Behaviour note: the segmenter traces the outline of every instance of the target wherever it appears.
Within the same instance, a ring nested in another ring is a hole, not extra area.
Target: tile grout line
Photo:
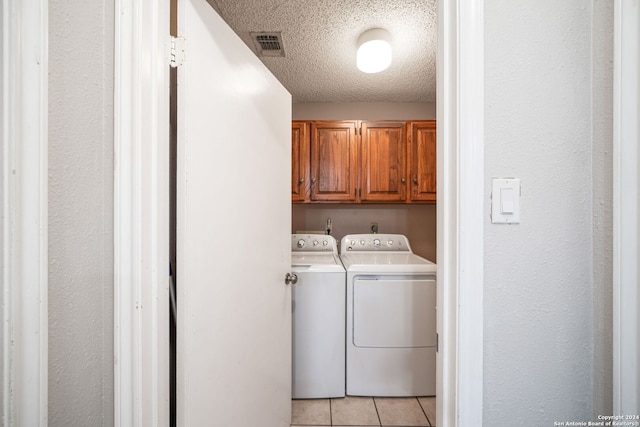
[[[429,417],[426,413],[426,411],[418,397],[416,397],[417,400],[420,407],[428,422],[430,427],[434,427]]]
[[[332,413],[332,398],[329,398],[329,408],[330,422],[330,426],[333,426]]]
[[[374,407],[376,411],[376,414],[378,418],[379,424],[379,426],[382,426],[382,424],[379,412],[377,406],[375,397],[372,397],[373,403],[374,403]]]
[[[412,397],[417,401],[421,410],[427,421],[429,427],[435,427],[432,421],[428,415],[427,415],[425,407],[417,396]],[[376,399],[374,396],[369,397],[372,399],[378,420],[378,426],[383,427],[382,423],[379,408],[378,410]],[[329,410],[330,422],[329,426],[334,427],[332,413],[332,409],[333,399],[329,397],[328,401],[329,405]],[[312,426],[312,424],[299,424],[306,426]]]

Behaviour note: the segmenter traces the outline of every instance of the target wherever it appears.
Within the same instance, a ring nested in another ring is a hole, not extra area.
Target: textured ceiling
[[[292,94],[294,103],[305,102],[435,102],[436,90],[437,4],[434,0],[207,0],[255,53],[254,46],[249,33],[281,31],[286,57],[260,57],[262,61]],[[372,28],[384,28],[392,35],[393,61],[389,69],[377,74],[363,74],[356,67],[357,40],[361,33]]]

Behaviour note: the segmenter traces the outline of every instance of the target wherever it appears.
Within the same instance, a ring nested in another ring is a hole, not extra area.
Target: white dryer
[[[293,352],[292,356],[293,372],[292,397],[296,399],[341,397],[345,397],[345,297],[345,272],[338,254],[336,240],[330,235],[293,234],[291,242],[292,256],[292,269],[298,280],[293,286],[292,298],[293,304]]]
[[[347,306],[346,395],[369,396],[423,396],[436,395],[436,264],[413,253],[406,236],[394,234],[355,234],[342,237],[340,249],[340,255],[346,270]]]

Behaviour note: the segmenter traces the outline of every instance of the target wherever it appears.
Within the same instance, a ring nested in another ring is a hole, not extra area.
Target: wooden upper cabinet
[[[310,140],[311,152],[311,201],[332,201],[355,202],[357,187],[357,152],[356,121],[319,121],[311,123],[311,136]]]
[[[292,143],[291,147],[292,157],[292,179],[291,184],[292,202],[298,203],[309,201],[310,179],[310,152],[309,129],[309,123],[294,121],[292,124]]]
[[[361,123],[361,144],[360,157],[361,161],[360,200],[364,202],[402,202],[406,200],[407,188],[406,147],[406,127],[405,122],[365,121]]]
[[[410,168],[409,172],[410,186],[410,200],[420,202],[436,202],[436,196],[436,120],[430,120],[428,121],[416,121],[408,123]]]
[[[292,121],[292,203],[327,202],[350,203],[436,203],[436,120],[414,121],[369,121],[349,120],[345,121]]]

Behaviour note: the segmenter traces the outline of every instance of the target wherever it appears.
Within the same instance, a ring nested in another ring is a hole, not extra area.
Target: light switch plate
[[[515,178],[492,178],[492,200],[491,221],[495,224],[501,223],[512,224],[516,224],[520,222],[520,180]]]

